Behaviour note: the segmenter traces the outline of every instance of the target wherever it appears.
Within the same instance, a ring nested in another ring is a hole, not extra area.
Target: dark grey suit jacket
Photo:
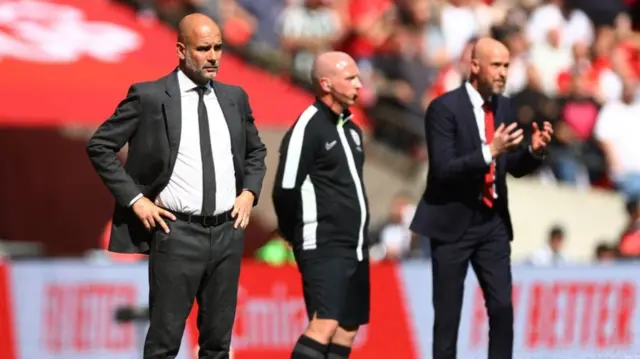
[[[128,205],[139,193],[152,200],[163,190],[168,183],[176,161],[181,135],[181,99],[176,70],[168,75],[155,81],[134,84],[130,87],[126,98],[118,106],[114,114],[99,127],[89,141],[87,147],[89,157],[95,169],[116,200],[109,246],[109,251],[121,253],[148,253],[151,236]],[[265,160],[266,148],[259,137],[246,92],[239,87],[214,81],[213,85],[229,128],[236,176],[236,190],[239,195],[244,189],[253,192],[257,204],[266,170]],[[129,146],[127,160],[123,167],[118,158],[118,153],[127,142]]]

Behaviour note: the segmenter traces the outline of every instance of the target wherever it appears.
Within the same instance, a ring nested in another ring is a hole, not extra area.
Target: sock
[[[328,345],[323,344],[316,341],[304,335],[302,335],[298,340],[295,346],[291,355],[291,359],[325,359],[325,356],[328,349]]]
[[[351,348],[339,344],[331,343],[329,347],[329,350],[326,359],[346,359],[350,356]]]

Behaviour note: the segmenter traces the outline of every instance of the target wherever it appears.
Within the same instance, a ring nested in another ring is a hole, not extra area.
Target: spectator
[[[615,248],[602,240],[597,246],[595,250],[595,255],[594,255],[596,263],[611,263],[617,259],[617,253]]]
[[[581,10],[572,6],[571,0],[549,0],[546,4],[541,6],[534,10],[527,26],[527,37],[532,44],[544,43],[550,31],[555,29],[558,31],[560,47],[571,49],[576,43],[592,44],[594,37],[592,23],[585,13]]]
[[[378,50],[388,42],[394,31],[397,20],[397,8],[391,0],[350,0],[347,5],[349,27],[340,46],[342,51],[349,53],[356,61],[360,69],[363,87],[359,95],[359,102],[366,107],[373,106],[377,95],[374,83],[374,57]]]
[[[584,159],[588,146],[593,146],[592,135],[600,108],[588,87],[586,76],[578,67],[572,75],[572,88],[566,97],[560,99],[559,103],[560,109],[560,115],[554,124],[555,136],[552,146],[549,162],[555,177],[560,181],[583,187],[590,187],[590,177]]]
[[[238,4],[254,19],[256,27],[253,36],[252,41],[260,50],[269,51],[279,48],[280,41],[278,29],[276,27],[279,19],[285,7],[285,0],[237,0]]]
[[[461,57],[464,48],[468,41],[474,37],[478,37],[489,34],[489,29],[488,24],[481,19],[482,15],[478,15],[484,13],[484,18],[488,17],[483,9],[475,10],[479,7],[485,8],[474,0],[450,0],[445,3],[440,12],[442,31],[444,37],[446,49],[451,59],[457,59]]]
[[[334,10],[328,6],[329,0],[303,0],[305,1],[290,3],[283,12],[281,19],[281,42],[283,49],[291,55],[292,61],[292,69],[295,77],[309,83],[309,77],[315,56],[323,52],[333,49],[342,37],[343,31],[340,19]]]
[[[412,248],[413,234],[409,229],[409,225],[415,211],[412,198],[407,194],[403,193],[399,193],[392,198],[388,220],[383,226],[378,236],[378,244],[372,251],[378,254],[379,259],[396,261],[407,257]]]
[[[623,82],[623,92],[621,101],[613,101],[606,104],[599,115],[596,127],[595,134],[603,149],[607,163],[609,175],[613,180],[617,188],[628,198],[635,197],[640,195],[640,147],[640,142],[637,138],[640,131],[640,103],[636,100],[638,86],[635,79],[626,77]]]
[[[559,74],[573,63],[571,47],[562,46],[561,41],[562,34],[561,33],[562,29],[558,28],[550,28],[547,32],[545,37],[533,43],[531,51],[531,60],[541,75],[541,80],[544,93],[550,96],[556,95],[558,91],[557,86],[557,79]],[[581,44],[573,45],[577,52],[585,47]]]
[[[627,224],[623,232],[620,237],[619,246],[618,246],[620,254],[623,258],[636,258],[640,257],[640,212],[639,208],[640,204],[640,198],[630,198],[626,204],[626,210],[628,218]]]
[[[567,264],[569,260],[563,252],[562,246],[563,247],[565,239],[565,232],[563,228],[559,226],[554,226],[551,230],[549,236],[548,241],[544,246],[532,253],[528,261],[531,264],[537,266],[559,266]]]

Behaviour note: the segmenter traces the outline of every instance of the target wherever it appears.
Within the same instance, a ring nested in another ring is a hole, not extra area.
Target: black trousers
[[[433,335],[433,359],[455,359],[458,333],[463,299],[464,284],[469,264],[471,263],[484,294],[489,322],[489,338],[488,359],[511,359],[513,348],[513,314],[511,265],[510,260],[511,250],[507,227],[502,219],[495,211],[486,208],[476,211],[471,224],[461,239],[455,242],[443,242],[431,239],[432,254],[434,322]]]
[[[206,227],[198,224],[178,220],[174,222],[168,221],[170,233],[166,234],[161,230],[156,230],[151,245],[149,264],[149,289],[150,325],[144,345],[144,359],[174,359],[178,354],[187,318],[196,299],[199,307],[197,322],[199,333],[199,358],[216,359],[229,358],[229,352],[232,329],[235,317],[241,260],[244,239],[243,230],[233,228],[233,222],[227,222],[217,226]]]

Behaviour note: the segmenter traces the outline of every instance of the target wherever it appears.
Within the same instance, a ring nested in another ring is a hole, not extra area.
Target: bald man
[[[259,136],[246,93],[241,88],[216,81],[222,52],[222,39],[219,27],[209,18],[200,14],[192,14],[180,21],[177,45],[178,68],[159,80],[131,85],[126,98],[118,106],[114,114],[99,127],[88,143],[88,154],[97,172],[117,200],[108,250],[120,253],[149,253],[150,325],[144,347],[144,359],[169,359],[177,356],[187,319],[195,299],[199,306],[198,318],[200,358],[228,358],[232,326],[234,319],[245,227],[249,223],[252,207],[257,203],[264,177],[266,149]],[[124,168],[118,160],[118,152],[125,144],[129,144],[128,159]]]
[[[472,51],[471,71],[468,81],[458,88],[433,100],[427,111],[425,120],[429,167],[426,189],[420,201],[410,230],[431,239],[434,319],[433,359],[456,359],[457,337],[463,297],[463,285],[470,262],[484,294],[489,318],[489,359],[512,359],[513,329],[512,285],[510,258],[510,242],[514,237],[508,206],[506,174],[521,177],[531,173],[540,165],[553,132],[549,122],[539,125],[534,122],[532,134],[527,146],[523,144],[523,130],[519,129],[509,99],[503,96],[510,57],[508,50],[502,43],[490,38],[478,39]]]
[[[340,52],[330,52],[319,55],[314,61],[312,77],[317,100],[304,111],[284,137],[280,149],[280,159],[273,191],[273,201],[280,230],[286,240],[292,244],[302,279],[305,302],[310,322],[293,349],[292,359],[330,358],[335,359],[348,358],[359,327],[369,322],[368,206],[362,177],[364,160],[362,133],[359,127],[353,122],[349,107],[354,105],[361,85],[358,68],[351,56]]]

